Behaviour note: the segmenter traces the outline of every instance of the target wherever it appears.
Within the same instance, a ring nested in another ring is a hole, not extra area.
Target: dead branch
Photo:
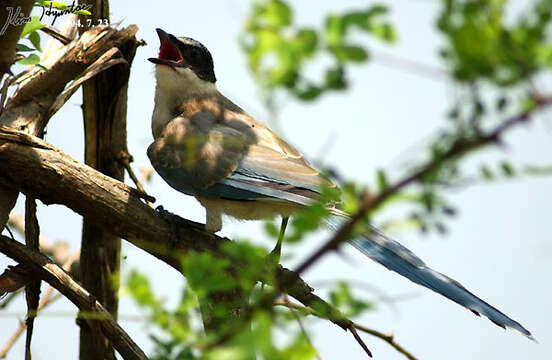
[[[134,45],[138,44],[134,36],[138,29],[134,24],[126,28],[119,30],[109,27],[95,27],[63,47],[54,55],[48,57],[43,64],[49,71],[45,71],[36,68],[26,73],[17,80],[19,87],[7,103],[0,116],[0,124],[21,130],[40,137],[51,116],[69,97],[67,92],[62,94],[67,84],[81,74],[86,74],[85,70],[111,48],[116,47],[126,47],[130,42]],[[13,207],[17,198],[17,193],[0,188],[0,229],[3,229],[7,221],[9,213]],[[1,43],[5,43],[3,38]]]
[[[0,351],[0,359],[5,358],[7,354],[13,345],[21,335],[27,326],[25,322],[21,321],[18,327]],[[41,299],[36,312],[38,316],[38,314],[41,310],[60,298],[61,295],[59,293],[54,296],[54,287],[49,286]],[[80,255],[80,251],[77,251],[68,257],[62,267],[64,271],[69,272],[72,264],[79,260]],[[15,267],[21,266],[20,264]]]
[[[34,320],[38,308],[40,295],[40,279],[34,279],[30,283],[25,286],[25,291],[27,307],[27,316],[26,323],[27,329],[25,347],[25,360],[31,360],[31,343],[34,326]],[[25,242],[28,248],[38,252],[39,248],[39,233],[40,233],[38,221],[36,213],[36,199],[31,196],[26,196],[25,207]]]
[[[75,281],[62,269],[47,257],[35,251],[31,250],[22,244],[9,238],[4,236],[0,236],[0,251],[19,263],[25,264],[39,277],[50,284],[77,306],[81,310],[94,313],[97,317],[103,319],[99,323],[103,332],[110,340],[116,349],[124,359],[148,359],[143,352],[113,319],[109,313],[100,303]],[[88,322],[89,320],[83,319]]]
[[[74,40],[60,50],[55,57],[50,57],[47,62],[43,64],[49,71],[45,71],[38,68],[31,71],[19,80],[20,87],[8,101],[0,119],[0,124],[22,130],[34,135],[39,135],[46,125],[49,119],[47,115],[50,108],[69,82],[73,80],[111,48],[122,46],[125,42],[136,41],[134,37],[138,27],[132,25],[126,28],[119,30],[109,27],[96,27],[83,34],[80,38]]]
[[[11,65],[13,64],[16,53],[16,46],[20,38],[21,33],[24,27],[24,23],[16,25],[8,22],[8,20],[19,20],[23,17],[28,17],[34,3],[34,0],[3,0],[0,9],[0,26],[2,49],[0,52],[0,80],[4,73],[9,73]]]

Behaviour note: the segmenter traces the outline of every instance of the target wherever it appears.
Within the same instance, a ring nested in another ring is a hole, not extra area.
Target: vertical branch
[[[13,25],[13,20],[18,19],[23,16],[28,17],[35,1],[31,0],[3,0],[0,9],[0,42],[2,45],[2,50],[0,53],[0,80],[4,73],[9,73],[12,64],[16,54],[16,45],[19,40],[24,24]]]
[[[119,161],[119,153],[127,151],[126,136],[127,85],[129,74],[129,66],[116,66],[102,73],[83,84],[83,111],[85,138],[85,163],[120,181],[124,180],[124,168]],[[121,240],[106,229],[94,224],[85,216],[83,222],[81,249],[81,277],[84,287],[101,302],[116,320],[118,307],[117,290],[120,261]],[[113,346],[101,331],[101,326],[89,326],[89,322],[81,322],[80,339],[80,360],[114,359]],[[91,9],[92,16],[87,19],[81,20],[81,24],[97,25],[101,19],[109,19],[109,5],[107,0],[85,0],[78,3],[94,5]],[[136,40],[131,43],[125,43],[119,49],[129,64],[133,60],[136,48]],[[80,32],[87,31],[85,26]]]
[[[34,280],[25,287],[25,291],[27,306],[27,314],[26,325],[27,329],[25,347],[25,360],[31,360],[31,342],[34,322],[39,304],[39,299],[41,280]],[[27,196],[25,206],[25,241],[27,246],[32,249],[38,251],[39,249],[39,226],[36,214],[36,199],[31,196]]]
[[[19,13],[28,16],[33,5],[34,0],[3,0],[0,9],[0,32],[3,32],[0,36],[0,48],[3,48],[0,52],[0,81],[4,74],[10,72],[10,68],[16,55],[16,46],[25,24],[17,26],[9,24],[10,15],[13,17],[19,6]],[[9,214],[11,210],[15,205],[19,193],[5,188],[0,188],[0,233],[2,232],[8,220]],[[0,120],[0,125],[3,123]]]

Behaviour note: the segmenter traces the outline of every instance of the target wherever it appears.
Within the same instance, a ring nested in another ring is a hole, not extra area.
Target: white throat
[[[158,137],[165,125],[175,117],[174,110],[184,102],[194,97],[201,97],[212,94],[216,94],[218,91],[215,84],[201,79],[195,75],[191,69],[181,67],[173,68],[163,65],[156,65],[156,78],[155,105],[152,117],[152,130],[154,138]]]

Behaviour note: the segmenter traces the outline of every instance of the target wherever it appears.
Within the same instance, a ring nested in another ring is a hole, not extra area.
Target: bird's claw
[[[176,218],[177,216],[167,210],[165,210],[163,206],[159,204],[155,209],[170,226],[171,234],[171,244],[174,249],[178,243],[178,231],[177,220]]]

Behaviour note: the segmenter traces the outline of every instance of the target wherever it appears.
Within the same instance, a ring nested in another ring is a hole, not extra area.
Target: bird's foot
[[[178,220],[176,215],[164,209],[163,205],[158,205],[155,209],[169,225],[170,226],[171,234],[171,244],[174,249],[178,243],[178,228],[177,224]]]

